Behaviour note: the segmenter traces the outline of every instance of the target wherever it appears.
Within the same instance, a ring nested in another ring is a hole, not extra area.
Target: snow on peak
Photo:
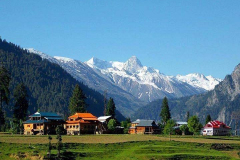
[[[218,79],[211,76],[204,76],[203,74],[195,73],[191,73],[193,74],[184,75],[186,76],[181,75],[177,75],[175,78],[180,81],[185,82],[195,87],[204,88],[206,90],[210,90],[215,89],[213,88],[223,80],[219,79]]]
[[[49,59],[53,58],[49,56],[40,51],[37,50],[33,48],[23,48],[26,50],[31,53],[37,54],[37,55],[41,56],[42,59]]]
[[[142,65],[140,61],[136,56],[132,56],[131,58],[126,61],[128,62],[125,62],[124,67],[124,69],[130,72],[130,73],[134,73],[139,70],[142,69],[143,66]]]
[[[65,57],[55,56],[53,57],[59,61],[66,63],[72,62],[70,63],[75,63],[77,62],[73,59]]]
[[[85,63],[91,67],[91,68],[106,69],[112,67],[111,63],[103,60],[97,59],[99,58],[92,57],[91,59],[85,62]]]

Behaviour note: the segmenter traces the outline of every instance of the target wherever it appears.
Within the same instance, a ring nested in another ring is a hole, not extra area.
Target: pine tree
[[[86,97],[81,89],[78,84],[77,84],[74,89],[72,96],[70,99],[69,110],[70,110],[70,114],[73,114],[77,112],[82,113],[86,112],[86,106],[87,106],[85,102]]]
[[[206,118],[205,123],[206,124],[212,120],[210,115],[208,114]]]
[[[9,101],[9,93],[10,95],[9,87],[10,79],[11,81],[10,75],[6,68],[2,66],[0,66],[0,129],[3,127],[1,126],[5,124],[5,122],[3,108],[3,103],[4,101],[7,105]]]
[[[162,102],[161,111],[160,115],[161,119],[163,125],[166,125],[167,121],[170,120],[171,116],[169,107],[167,98],[165,96]]]
[[[20,83],[14,90],[14,98],[15,102],[13,116],[15,126],[16,125],[18,125],[21,127],[23,126],[19,123],[26,120],[28,108],[28,102],[27,97],[28,99],[27,89],[23,83]]]
[[[115,117],[115,108],[116,110],[115,104],[113,98],[110,97],[110,98],[107,105],[106,115],[109,116]]]

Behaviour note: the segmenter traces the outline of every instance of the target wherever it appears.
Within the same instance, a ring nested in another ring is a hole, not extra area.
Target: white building
[[[231,127],[228,126],[222,122],[215,120],[216,121],[211,121],[206,124],[203,129],[202,134],[205,135],[218,136],[222,136],[229,135],[231,130]]]

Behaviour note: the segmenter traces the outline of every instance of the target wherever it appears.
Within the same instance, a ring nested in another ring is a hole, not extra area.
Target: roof
[[[73,124],[86,123],[92,123],[89,121],[79,120],[77,121],[66,121],[67,124]]]
[[[98,119],[100,122],[104,122],[109,118],[111,118],[111,116],[102,116],[98,117]]]
[[[71,118],[78,118],[76,117],[85,118],[94,118],[96,121],[97,119],[98,118],[90,113],[76,113],[73,115],[68,117]]]
[[[205,128],[223,128],[230,129],[232,128],[228,126],[224,123],[217,120],[213,121],[211,121],[207,123],[204,127]]]
[[[44,117],[45,119],[52,120],[63,120],[60,116],[58,117]]]
[[[144,126],[156,126],[156,127],[158,126],[154,123],[156,122],[152,120],[141,120],[139,119],[131,123],[139,123],[135,126],[137,127]]]
[[[187,122],[177,121],[176,124],[181,125],[187,125],[188,123]]]
[[[57,114],[52,112],[38,112],[34,113],[35,114],[28,116],[31,117],[61,117]]]
[[[137,121],[131,122],[132,123],[139,123],[140,121],[140,119],[135,120]]]
[[[22,123],[28,124],[32,123],[31,124],[33,123],[34,124],[40,123],[44,123],[49,122],[47,120],[44,119],[40,120],[28,120]]]

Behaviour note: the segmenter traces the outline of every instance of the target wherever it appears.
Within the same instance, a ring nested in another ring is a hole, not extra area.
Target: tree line
[[[28,107],[28,103],[27,98],[28,97],[27,90],[24,84],[22,83],[18,84],[14,90],[14,103],[13,116],[11,121],[9,122],[11,123],[6,123],[6,115],[4,112],[3,103],[6,103],[8,106],[10,99],[10,95],[9,86],[11,78],[9,73],[7,69],[3,66],[0,66],[0,100],[1,104],[0,109],[0,127],[1,131],[5,131],[10,128],[14,131],[12,132],[22,132],[23,130],[23,121],[27,120],[26,119]]]
[[[191,134],[195,135],[200,134],[200,131],[203,126],[200,122],[198,117],[196,115],[190,116],[189,112],[186,113],[186,117],[187,125],[185,124],[180,127],[180,129],[181,133],[176,133],[176,131],[174,128],[175,125],[176,127],[176,121],[172,119],[171,120],[171,115],[168,103],[168,100],[165,96],[164,99],[162,101],[161,110],[160,114],[161,122],[159,125],[161,128],[163,133],[171,135],[172,134]],[[206,124],[212,120],[210,115],[207,115],[205,122],[205,124]]]
[[[22,83],[19,83],[16,87],[13,92],[14,98],[14,106],[12,120],[8,123],[6,123],[6,114],[4,114],[3,102],[4,103],[9,104],[10,98],[10,93],[9,86],[11,79],[10,75],[8,71],[4,66],[0,66],[0,119],[0,127],[1,131],[5,131],[9,129],[11,129],[11,131],[15,133],[19,132],[23,132],[23,122],[26,121],[28,108],[28,95],[26,86]],[[87,97],[86,96],[78,84],[77,83],[73,91],[72,96],[69,101],[69,110],[71,115],[76,113],[76,112],[80,113],[84,113],[87,112],[87,103],[85,102]],[[115,115],[115,108],[116,110],[115,104],[112,97],[111,99],[111,96],[108,102],[106,111],[105,116],[111,115],[114,119]]]

